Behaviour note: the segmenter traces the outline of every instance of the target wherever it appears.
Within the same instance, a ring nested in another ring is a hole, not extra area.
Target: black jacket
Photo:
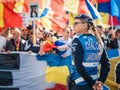
[[[118,44],[117,40],[119,39],[115,38],[112,42],[112,40],[110,40],[110,45],[108,46],[112,49],[114,49],[118,48]]]
[[[6,51],[10,50],[11,51],[17,51],[16,49],[15,40],[13,39],[9,40],[11,41],[7,41],[5,49],[6,49]],[[25,44],[25,40],[21,39],[20,40],[19,50],[18,51],[24,51]]]

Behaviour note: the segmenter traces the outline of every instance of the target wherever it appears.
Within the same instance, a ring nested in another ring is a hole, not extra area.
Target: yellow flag
[[[107,13],[100,13],[100,16],[101,14],[103,24],[108,24],[108,20],[109,16]]]
[[[78,10],[79,2],[79,0],[64,0],[64,8],[63,6],[64,10],[72,12],[76,14],[77,14]]]
[[[44,17],[43,19],[42,17],[40,21],[47,30],[52,30],[52,23],[48,18]]]
[[[74,21],[74,19],[77,14],[75,14],[71,12],[69,12],[69,25],[72,26]]]

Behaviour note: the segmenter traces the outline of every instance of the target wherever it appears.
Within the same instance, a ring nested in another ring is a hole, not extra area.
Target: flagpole
[[[113,20],[113,16],[110,16],[111,20],[111,21],[112,31],[114,26]]]
[[[35,31],[36,33],[35,26],[35,20],[32,21],[33,25],[33,44],[35,47],[36,43],[36,38]]]

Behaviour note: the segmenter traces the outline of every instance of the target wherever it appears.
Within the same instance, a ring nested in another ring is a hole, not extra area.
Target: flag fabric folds
[[[38,23],[40,23],[41,27],[46,27],[47,30],[59,30],[61,31],[68,23],[69,21],[69,25],[72,25],[74,19],[70,15],[82,14],[86,14],[94,19],[101,19],[101,15],[97,12],[103,12],[108,13],[112,16],[116,17],[117,18],[113,20],[114,25],[119,25],[120,18],[120,4],[119,6],[120,0],[16,0],[1,0],[0,5],[0,27],[10,27],[8,26],[16,27],[20,27],[22,22],[20,17],[17,13],[28,12],[29,12],[29,5],[32,3],[37,2],[39,7],[39,18]],[[95,2],[98,3],[98,11],[97,10],[95,6]],[[65,13],[68,12],[72,14]],[[18,12],[16,13],[14,12],[14,11]],[[11,20],[12,22],[12,23],[10,22]],[[107,18],[106,20],[108,21]],[[117,21],[118,19],[119,21]],[[11,18],[8,18],[9,17]]]
[[[98,4],[98,11],[101,12],[109,13],[112,17],[113,16],[117,17],[117,18],[120,22],[120,4],[119,6],[120,0],[108,0],[107,2],[103,2]]]
[[[120,22],[117,17],[109,15],[108,20],[108,24],[112,26],[119,26],[120,24]]]
[[[0,1],[0,20],[1,24],[0,22],[0,27],[21,27],[22,25],[22,19],[19,14],[15,13],[6,3],[1,3]]]
[[[101,17],[99,13],[95,7],[93,7],[95,6],[91,4],[89,0],[85,0],[87,6],[90,12],[93,19],[97,19],[97,18],[101,19]]]
[[[63,9],[67,11],[69,11],[75,14],[77,14],[78,10],[79,2],[79,0],[65,0],[64,3],[64,8]]]
[[[98,3],[102,3],[109,2],[111,0],[97,0]]]

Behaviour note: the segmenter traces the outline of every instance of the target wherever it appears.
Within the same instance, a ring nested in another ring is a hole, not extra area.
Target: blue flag
[[[116,16],[119,20],[120,22],[120,5],[119,7],[120,0],[110,0],[109,2],[103,3],[98,4],[98,11],[101,12],[109,13],[111,16]]]

